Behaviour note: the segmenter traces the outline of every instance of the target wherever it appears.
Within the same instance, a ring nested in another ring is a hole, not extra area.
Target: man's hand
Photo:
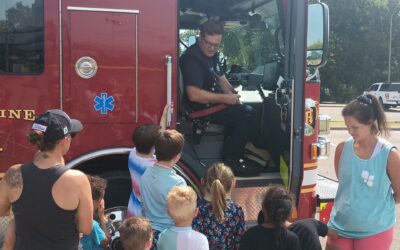
[[[240,95],[236,94],[224,94],[223,103],[230,105],[234,105],[235,104],[240,103]]]

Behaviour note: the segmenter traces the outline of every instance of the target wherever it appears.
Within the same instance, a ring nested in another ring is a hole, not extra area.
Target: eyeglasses
[[[205,37],[202,37],[202,39],[207,47],[215,49],[218,49],[219,48],[221,44],[219,43],[213,43],[209,41],[206,40]]]

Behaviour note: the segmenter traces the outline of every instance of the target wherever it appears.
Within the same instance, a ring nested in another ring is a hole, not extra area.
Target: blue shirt
[[[390,180],[387,174],[387,162],[389,153],[393,147],[390,143],[386,142],[380,152],[367,160],[361,159],[357,156],[354,150],[354,142],[353,138],[349,138],[345,143],[339,161],[339,186],[328,226],[338,231],[339,235],[350,238],[363,238],[383,232],[391,228],[395,223],[395,203]]]
[[[170,190],[175,186],[186,185],[185,181],[182,177],[178,176],[174,170],[170,168],[163,167],[156,165],[147,168],[141,179],[139,185],[142,201],[143,215],[149,219],[152,225],[152,228],[160,232],[170,227],[174,226],[174,222],[168,214],[167,211],[167,196]]]
[[[161,233],[157,242],[157,249],[160,250],[209,250],[209,246],[208,241],[205,235],[194,230],[190,227],[177,227],[175,226],[165,230]]]
[[[85,235],[81,238],[80,242],[83,247],[84,250],[104,250],[104,248],[100,245],[102,241],[106,238],[104,231],[101,228],[99,223],[95,220],[93,220],[93,227],[92,231],[90,235]]]

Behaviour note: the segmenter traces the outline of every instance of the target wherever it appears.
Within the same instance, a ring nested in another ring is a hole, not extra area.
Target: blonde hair
[[[214,215],[219,219],[223,219],[225,214],[224,210],[227,204],[227,194],[232,188],[232,184],[235,177],[231,169],[227,166],[222,163],[215,163],[209,167],[206,173],[205,180],[205,187],[207,192],[211,194],[211,202]]]
[[[152,230],[150,222],[146,218],[139,216],[135,217],[131,217],[123,221],[119,229],[121,242],[125,250],[143,250],[146,244],[146,242],[150,240],[152,235]]]
[[[174,186],[170,191],[167,197],[168,211],[169,214],[175,222],[179,222],[193,218],[196,209],[197,203],[197,196],[195,192],[192,187],[188,186]]]

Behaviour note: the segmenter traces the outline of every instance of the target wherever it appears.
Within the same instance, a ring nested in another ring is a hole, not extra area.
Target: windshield
[[[252,11],[235,17],[231,17],[225,22],[225,30],[220,48],[219,49],[220,59],[226,63],[225,69],[227,74],[231,73],[248,73],[263,74],[264,66],[265,63],[277,59],[278,49],[275,40],[275,32],[280,27],[277,6],[275,0],[256,8]],[[193,36],[198,34],[198,30],[192,30],[186,29],[180,31],[180,42],[181,40],[180,54],[194,41]]]
[[[247,25],[239,26],[233,26],[229,27],[229,22],[223,38],[221,51],[227,63],[228,70],[235,68],[235,64],[246,71],[261,74],[263,73],[263,65],[267,62],[276,59],[278,54],[276,45],[274,35],[279,25],[279,21],[277,9],[275,1],[255,9],[252,13],[249,13],[250,17]]]

